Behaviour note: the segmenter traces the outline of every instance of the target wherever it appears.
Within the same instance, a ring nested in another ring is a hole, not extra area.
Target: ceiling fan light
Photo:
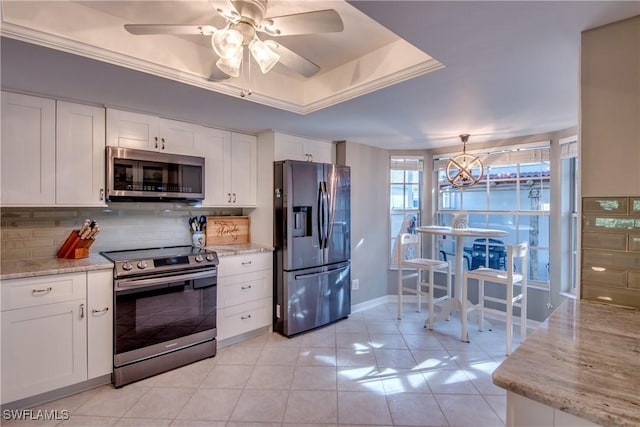
[[[222,58],[229,60],[235,57],[242,46],[243,41],[243,37],[241,33],[234,29],[223,29],[215,32],[211,39],[213,50]]]
[[[280,59],[280,55],[274,52],[263,42],[256,38],[254,38],[249,44],[249,48],[254,58],[260,67],[263,74],[265,74],[271,70]]]
[[[242,60],[243,54],[243,48],[241,45],[235,56],[230,59],[226,59],[222,57],[216,62],[216,66],[223,72],[228,75],[232,77],[239,77],[240,73],[240,68]]]

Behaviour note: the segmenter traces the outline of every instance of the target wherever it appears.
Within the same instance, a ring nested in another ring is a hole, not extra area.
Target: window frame
[[[403,219],[399,229],[404,228],[407,215],[415,217],[411,224],[407,224],[406,231],[415,234],[415,227],[421,225],[424,212],[424,187],[425,183],[424,174],[424,168],[425,160],[424,156],[414,155],[391,155],[389,159],[389,235],[389,243],[390,252],[388,260],[390,270],[397,269],[396,253],[398,232],[396,232],[394,217],[402,215]],[[415,200],[417,194],[418,207],[409,207],[405,205],[408,199],[407,195],[407,189],[415,187],[416,181],[408,179],[408,172],[418,172],[417,186],[418,187],[411,200]],[[399,208],[394,208],[394,188],[401,184],[403,188],[403,206]],[[403,171],[403,176],[402,181],[394,181],[394,171]],[[403,163],[405,167],[400,167]]]

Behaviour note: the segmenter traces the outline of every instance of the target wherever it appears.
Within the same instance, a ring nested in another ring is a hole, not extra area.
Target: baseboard
[[[94,388],[111,383],[111,374],[107,374],[102,376],[58,389],[15,401],[2,404],[1,409],[2,411],[9,410],[17,410],[24,409],[36,406],[56,400],[66,397]]]
[[[390,295],[386,295],[381,297],[366,301],[352,306],[351,308],[351,312],[354,313],[368,309],[379,305],[388,303],[389,302],[394,302],[389,300]],[[397,302],[397,297],[396,300]]]

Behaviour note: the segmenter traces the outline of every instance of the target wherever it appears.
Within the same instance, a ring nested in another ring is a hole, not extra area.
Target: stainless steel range
[[[103,256],[114,262],[114,364],[113,383],[118,387],[216,354],[216,294],[218,257],[214,251],[188,246],[177,246],[163,248],[102,252]]]

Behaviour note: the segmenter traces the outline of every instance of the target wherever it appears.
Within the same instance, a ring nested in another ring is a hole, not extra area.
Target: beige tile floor
[[[275,334],[266,334],[219,350],[215,357],[117,389],[105,386],[46,404],[34,409],[68,410],[71,418],[63,421],[4,422],[3,426],[132,426],[213,427],[370,426],[478,426],[499,427],[505,425],[506,402],[505,391],[492,384],[491,374],[504,358],[504,326],[494,321],[492,331],[478,332],[474,323],[470,324],[470,343],[459,342],[460,325],[457,319],[436,324],[433,332],[422,327],[426,312],[415,313],[415,305],[406,305],[402,321],[396,320],[396,304],[384,304],[355,313],[346,320],[291,339]]]

